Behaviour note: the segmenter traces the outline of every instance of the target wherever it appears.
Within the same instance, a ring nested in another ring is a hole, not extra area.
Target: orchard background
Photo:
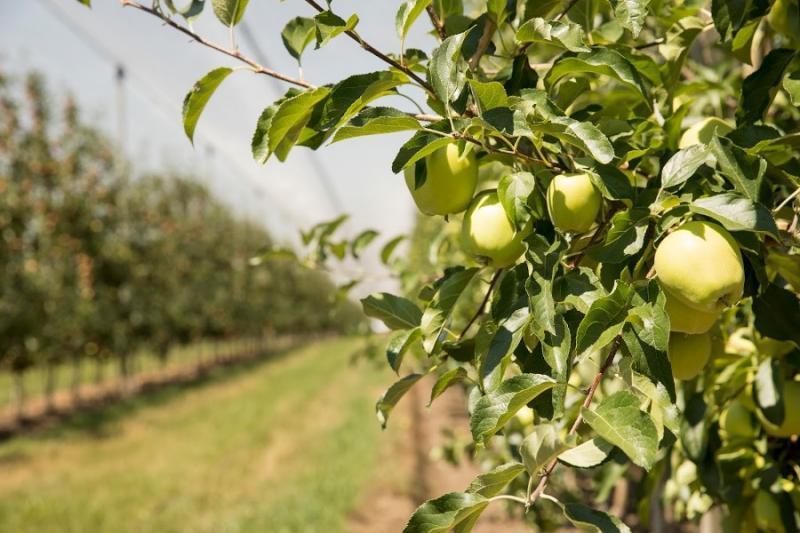
[[[132,178],[119,147],[82,121],[69,102],[55,125],[39,79],[4,79],[3,122],[3,362],[14,377],[18,424],[25,425],[25,374],[42,371],[47,399],[54,395],[59,367],[115,358],[125,396],[133,353],[148,351],[165,361],[173,345],[197,352],[205,342],[220,347],[243,342],[250,356],[235,370],[221,370],[179,399],[134,400],[93,411],[82,432],[113,411],[155,421],[124,441],[146,458],[147,450],[191,437],[193,459],[168,470],[111,467],[109,450],[64,432],[75,418],[11,442],[3,453],[10,461],[50,448],[97,458],[107,475],[144,477],[104,496],[73,494],[42,485],[29,473],[48,464],[15,465],[3,504],[9,528],[60,523],[79,530],[94,516],[111,529],[115,500],[124,524],[160,529],[469,531],[575,527],[595,531],[797,531],[800,518],[800,381],[800,291],[798,135],[800,8],[797,1],[519,0],[407,0],[370,12],[394,22],[396,38],[387,48],[368,38],[358,3],[291,0],[299,15],[281,20],[279,37],[294,67],[275,70],[257,45],[262,18],[273,25],[284,4],[251,6],[247,0],[124,1],[115,16],[148,20],[186,41],[160,50],[170,56],[201,47],[216,54],[217,66],[199,73],[183,100],[181,127],[191,143],[203,137],[206,107],[234,115],[252,104],[216,93],[235,80],[265,78],[283,85],[281,97],[249,116],[252,135],[236,139],[260,166],[350,145],[394,146],[382,164],[398,175],[388,205],[410,198],[419,210],[413,230],[400,236],[384,230],[391,213],[319,216],[293,239],[271,239],[262,226],[234,215],[188,178]],[[471,479],[431,495],[429,441],[421,438],[420,398],[462,415],[441,419],[434,455],[470,471]],[[376,334],[365,340],[329,340],[272,362],[256,357],[282,338],[303,341],[315,333],[366,331],[352,304],[356,297]],[[398,525],[390,520],[399,503],[385,500],[386,480],[374,476],[382,468],[407,475],[416,503]],[[346,46],[370,58],[372,69],[355,72],[339,52],[325,56],[324,76],[316,77],[311,58]],[[349,159],[317,170],[349,179],[375,157],[358,147]],[[172,481],[210,477],[231,483],[225,499]],[[352,194],[364,204],[381,203],[350,182],[338,202]],[[360,405],[379,383],[374,423]],[[269,480],[284,470],[289,488],[271,495]],[[207,469],[232,449],[240,449],[227,469]],[[414,469],[402,459],[409,440],[414,443]],[[54,460],[54,480],[75,474]],[[92,487],[92,475],[84,475],[75,488]],[[268,458],[252,462],[266,441]],[[203,427],[201,412],[220,422]],[[161,436],[158,420],[173,430]],[[162,481],[155,491],[147,473]]]

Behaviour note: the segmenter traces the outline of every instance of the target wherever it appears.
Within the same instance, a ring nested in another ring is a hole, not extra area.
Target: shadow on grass
[[[144,386],[131,396],[116,395],[94,403],[83,405],[76,411],[53,414],[44,425],[28,429],[21,434],[0,435],[0,443],[10,440],[17,436],[26,435],[31,438],[42,441],[57,439],[70,435],[81,434],[100,439],[113,436],[118,430],[116,423],[120,420],[144,409],[165,405],[186,392],[237,377],[262,366],[282,359],[293,350],[304,345],[300,344],[270,352],[248,359],[229,362],[222,362],[218,365],[203,369],[190,377],[177,381],[154,383]]]

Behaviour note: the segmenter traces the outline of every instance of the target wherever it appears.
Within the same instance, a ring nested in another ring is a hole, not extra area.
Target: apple
[[[800,409],[797,408],[800,406],[800,383],[792,380],[788,380],[784,382],[783,391],[783,400],[785,408],[785,414],[784,421],[779,425],[775,425],[762,418],[762,422],[767,433],[773,436],[780,437],[788,437],[793,435],[800,434]]]
[[[724,308],[736,304],[742,296],[744,285],[744,271],[741,253],[738,245],[728,232],[715,223],[703,221],[693,221],[685,224],[662,240],[656,249],[654,265],[656,273],[661,284],[674,297],[687,306],[708,313],[721,312]]]
[[[668,354],[672,367],[674,378],[681,380],[688,380],[697,376],[707,363],[711,354],[711,339],[708,333],[696,335],[690,335],[676,332],[672,332],[670,336],[668,348]]]
[[[557,175],[551,181],[547,190],[547,205],[551,221],[556,228],[563,232],[583,233],[592,227],[602,206],[602,196],[587,174],[576,174],[574,175]]]
[[[460,213],[467,208],[474,194],[478,179],[478,165],[473,151],[462,154],[457,143],[452,143],[425,157],[426,179],[417,189],[416,184],[416,165],[411,165],[405,169],[405,181],[417,206],[425,215],[444,215]]]
[[[785,531],[778,502],[770,493],[765,490],[759,490],[753,502],[753,508],[755,524],[760,532],[769,533],[782,533]]]
[[[722,414],[720,418],[720,427],[730,440],[739,439],[748,440],[753,439],[757,436],[758,431],[753,414],[747,408],[743,402],[737,399],[731,402],[729,406]]]
[[[674,296],[673,297],[667,289],[662,288],[666,296],[666,311],[670,319],[670,327],[671,331],[692,334],[700,334],[709,331],[719,317],[720,312],[707,312],[695,309],[684,304]]]
[[[477,258],[485,260],[494,267],[500,268],[513,265],[524,252],[525,247],[522,241],[530,232],[530,225],[519,232],[516,231],[508,217],[498,197],[496,190],[489,190],[481,193],[474,198],[467,211],[462,222],[461,237],[462,246],[465,252]]]
[[[798,9],[797,0],[776,0],[768,14],[767,19],[770,25],[778,32],[795,40],[800,34],[800,12]]]
[[[708,144],[712,139],[715,132],[719,136],[723,136],[732,131],[734,127],[726,121],[716,117],[708,117],[694,124],[683,133],[679,141],[678,149],[683,149],[696,144]]]

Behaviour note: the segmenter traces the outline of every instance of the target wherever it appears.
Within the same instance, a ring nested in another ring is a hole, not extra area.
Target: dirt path
[[[447,441],[444,431],[449,429],[463,439],[470,439],[465,399],[460,389],[452,388],[434,402],[432,408],[427,408],[427,394],[433,383],[423,381],[413,388],[392,413],[386,433],[386,441],[391,444],[384,449],[381,462],[382,469],[375,473],[373,481],[367,485],[368,491],[363,494],[360,505],[350,516],[347,531],[354,533],[391,533],[400,532],[417,506],[429,499],[449,492],[463,491],[480,471],[477,466],[465,460],[458,467],[431,457],[431,450]],[[524,524],[507,516],[503,504],[488,507],[473,531],[477,533],[503,532],[508,533],[530,533],[530,529]]]

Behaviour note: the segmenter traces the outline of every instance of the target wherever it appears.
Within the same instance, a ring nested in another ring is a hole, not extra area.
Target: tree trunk
[[[52,413],[55,411],[54,396],[56,385],[56,364],[53,360],[46,363],[45,381],[44,388],[45,392],[46,408],[46,413]]]
[[[71,390],[72,400],[73,404],[79,404],[80,402],[81,371],[81,359],[78,355],[73,355],[72,360]]]
[[[14,402],[16,409],[16,418],[18,422],[22,422],[24,418],[25,408],[24,410],[25,398],[24,371],[16,371],[13,373],[14,387]]]

